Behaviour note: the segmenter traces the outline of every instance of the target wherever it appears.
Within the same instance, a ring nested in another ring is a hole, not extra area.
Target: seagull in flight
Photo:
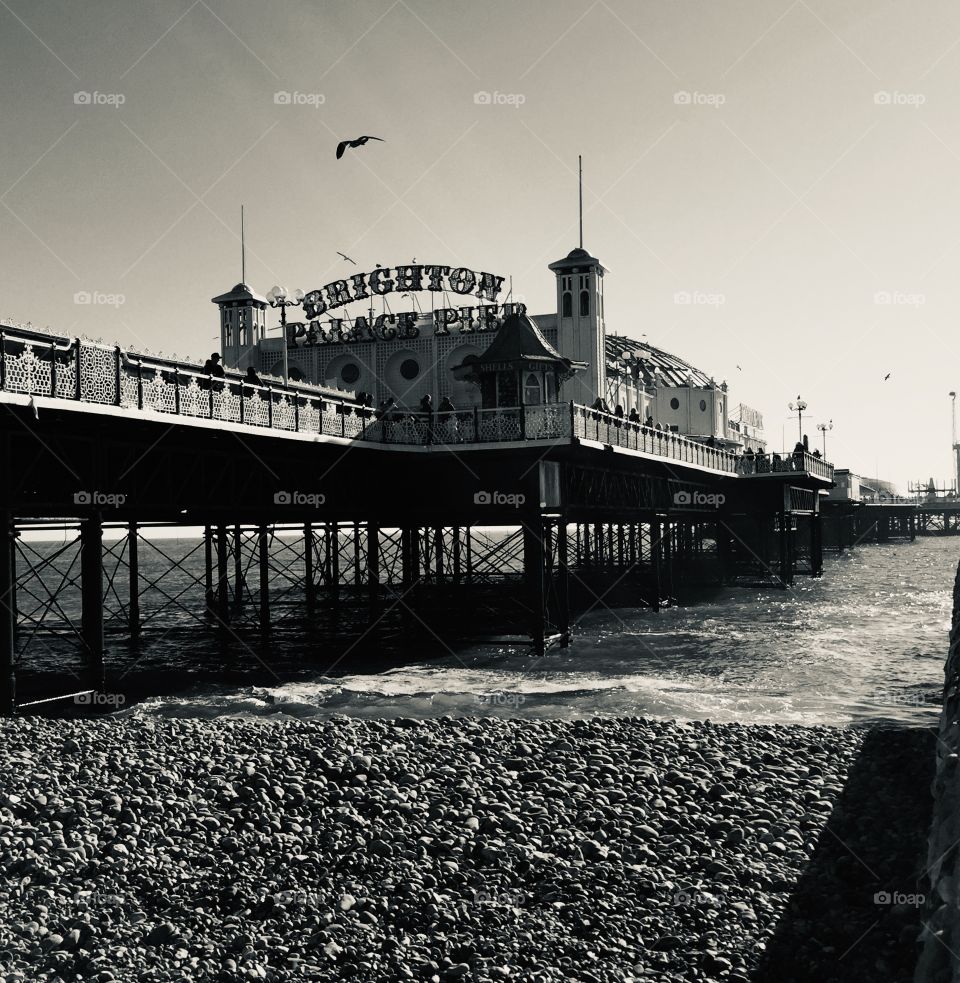
[[[385,142],[383,138],[372,136],[364,136],[351,140],[343,140],[338,144],[336,152],[336,158],[341,159],[347,147],[356,148],[363,146],[371,139]]]
[[[345,254],[337,250],[337,254],[342,257],[346,261],[352,263],[353,265],[357,265],[356,261],[351,258]]]
[[[887,373],[884,378],[884,381],[886,381],[890,379],[892,373]]]
[[[737,370],[742,371],[742,369],[740,365],[736,365]]]

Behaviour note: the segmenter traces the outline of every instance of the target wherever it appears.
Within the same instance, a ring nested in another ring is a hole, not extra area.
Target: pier
[[[6,327],[0,334],[0,452],[2,456],[0,561],[2,708],[6,714],[47,693],[18,699],[16,677],[32,644],[71,646],[91,691],[104,691],[108,645],[146,641],[171,611],[185,612],[206,630],[228,634],[250,627],[267,638],[281,609],[307,619],[362,605],[372,629],[393,619],[414,628],[469,624],[474,634],[522,635],[536,651],[567,642],[575,614],[615,602],[658,609],[691,587],[732,582],[785,588],[799,575],[820,575],[823,553],[819,492],[832,486],[832,465],[805,452],[745,459],[723,449],[570,402],[382,418],[348,394],[306,384],[248,386],[239,378],[212,379],[195,364],[131,353],[97,343]],[[202,529],[202,575],[186,574],[184,561],[166,557],[166,571],[179,577],[177,588],[140,573],[141,552],[164,550],[149,534],[154,527]],[[28,534],[55,527],[67,532],[54,557],[40,555]]]

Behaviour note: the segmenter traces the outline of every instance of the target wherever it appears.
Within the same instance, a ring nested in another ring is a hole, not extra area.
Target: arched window
[[[583,289],[580,293],[580,316],[583,317],[589,316],[590,312],[589,292]]]
[[[572,316],[572,294],[569,292],[564,292],[562,296],[562,317],[568,318]]]
[[[527,375],[524,384],[524,401],[526,405],[535,405],[540,403],[542,398],[540,380],[536,374],[531,373]]]

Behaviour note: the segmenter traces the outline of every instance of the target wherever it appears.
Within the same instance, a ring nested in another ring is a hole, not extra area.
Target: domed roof
[[[645,382],[652,382],[655,374],[659,374],[660,378],[666,385],[677,386],[692,385],[698,387],[709,387],[717,384],[708,374],[691,365],[679,357],[659,349],[647,343],[623,336],[606,335],[606,352],[608,368],[623,371],[628,370],[630,366],[636,365]]]
[[[266,298],[254,292],[250,286],[242,282],[234,286],[233,290],[213,298],[211,302],[219,304],[230,302],[247,301],[253,301],[258,304],[266,306],[267,302]]]
[[[574,269],[594,265],[598,267],[602,273],[606,271],[598,259],[581,247],[577,247],[570,251],[565,258],[551,263],[548,268],[553,271],[568,269]]]

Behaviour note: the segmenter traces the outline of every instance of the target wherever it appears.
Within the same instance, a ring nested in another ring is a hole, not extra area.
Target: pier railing
[[[736,473],[738,456],[729,451],[709,446],[703,442],[690,439],[668,430],[658,429],[632,422],[626,418],[575,405],[572,420],[574,436],[667,458],[731,473]]]
[[[743,456],[738,459],[738,473],[745,475],[755,475],[789,473],[807,473],[832,482],[834,469],[833,465],[819,457],[809,453],[792,452],[782,454],[774,453]]]
[[[522,441],[556,441],[587,440],[732,474],[752,475],[786,472],[808,473],[832,481],[833,466],[809,454],[739,456],[729,450],[574,403],[416,413],[392,409],[382,415],[337,390],[305,384],[249,383],[239,375],[212,376],[195,363],[127,352],[98,342],[50,336],[0,325],[0,392],[46,397],[279,430],[399,445],[454,445]]]

